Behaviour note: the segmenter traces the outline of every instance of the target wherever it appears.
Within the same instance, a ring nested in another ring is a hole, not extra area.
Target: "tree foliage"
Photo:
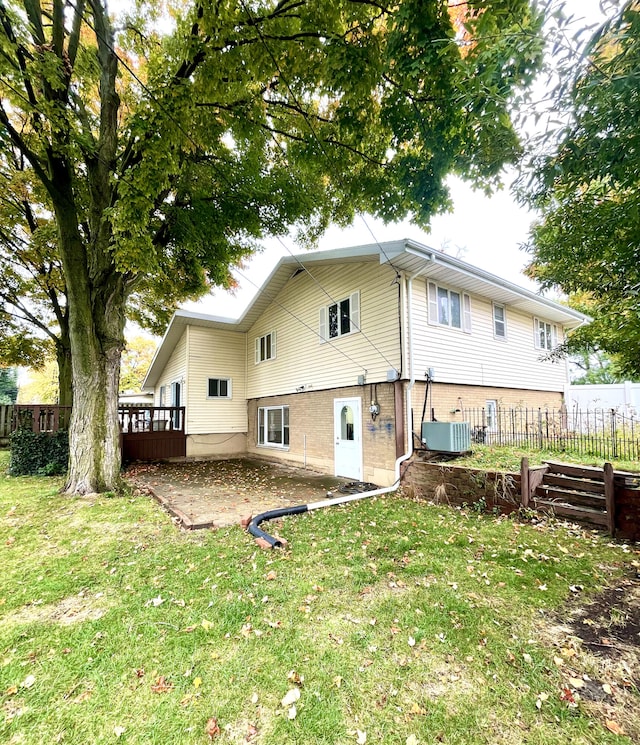
[[[14,404],[16,401],[18,393],[18,376],[16,368],[4,368],[0,367],[0,404]]]
[[[541,219],[532,229],[530,249],[533,257],[528,272],[545,287],[558,287],[568,294],[578,293],[580,302],[595,320],[575,334],[570,345],[575,349],[601,349],[612,355],[622,374],[636,378],[640,373],[640,4],[635,0],[624,3],[617,16],[597,30],[587,47],[583,64],[576,64],[571,87],[561,89],[563,96],[557,105],[568,119],[554,153],[537,160],[529,197],[541,213]]]
[[[262,237],[295,229],[310,242],[331,222],[348,223],[360,209],[391,221],[412,214],[422,225],[449,201],[443,178],[454,171],[484,186],[497,182],[502,165],[517,158],[520,147],[508,114],[515,92],[532,79],[541,55],[540,17],[527,0],[470,1],[461,17],[439,0],[405,0],[388,7],[373,0],[302,0],[172,3],[165,18],[158,17],[158,4],[140,1],[129,15],[112,21],[103,0],[79,0],[75,2],[0,1],[0,162],[6,184],[13,190],[24,187],[13,203],[26,201],[40,221],[38,230],[24,230],[29,215],[23,210],[9,226],[11,241],[33,243],[43,225],[54,225],[55,252],[47,247],[46,258],[58,262],[66,296],[74,396],[67,492],[114,489],[119,475],[117,403],[119,365],[127,310],[146,322],[166,318],[176,303],[231,281],[230,267],[257,248]]]

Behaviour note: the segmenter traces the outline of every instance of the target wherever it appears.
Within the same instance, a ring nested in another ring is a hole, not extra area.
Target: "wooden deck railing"
[[[0,407],[0,435],[8,436],[10,432],[20,428],[26,428],[36,432],[54,432],[68,429],[71,415],[71,407],[41,404],[22,404],[9,407]],[[118,412],[122,433],[158,432],[162,431],[184,433],[185,407],[157,406],[138,406],[128,405],[119,407]]]

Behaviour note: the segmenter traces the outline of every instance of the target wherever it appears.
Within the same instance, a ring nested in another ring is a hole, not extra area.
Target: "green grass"
[[[212,738],[219,743],[334,744],[365,742],[526,745],[630,743],[629,739],[611,733],[583,707],[570,708],[561,699],[562,675],[553,661],[556,650],[542,640],[539,624],[562,606],[577,583],[590,594],[619,574],[630,560],[629,549],[611,544],[606,538],[553,525],[544,528],[413,502],[396,496],[366,500],[285,520],[278,530],[291,541],[287,551],[262,552],[240,528],[192,533],[178,531],[164,512],[147,497],[78,499],[59,496],[57,479],[5,477],[6,453],[0,457],[0,741],[10,743],[208,743],[207,724],[214,716],[221,731]],[[300,690],[295,713],[280,702],[294,686]]]
[[[563,452],[548,450],[533,450],[509,446],[474,444],[470,455],[450,461],[454,465],[476,468],[485,468],[489,470],[501,470],[515,472],[519,472],[521,459],[527,457],[531,465],[539,465],[548,460],[583,465],[603,467],[605,460],[600,458],[569,452]],[[615,469],[633,472],[640,472],[640,462],[634,461],[610,460]]]

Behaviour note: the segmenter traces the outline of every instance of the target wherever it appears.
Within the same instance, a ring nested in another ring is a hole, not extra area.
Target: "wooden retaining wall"
[[[403,486],[418,497],[453,505],[479,505],[484,510],[508,514],[523,507],[549,513],[598,529],[604,529],[611,535],[623,540],[640,541],[640,475],[614,470],[608,462],[602,469],[548,462],[541,466],[530,467],[526,458],[522,460],[520,473],[492,471],[459,467],[451,464],[438,464],[413,458],[403,478]]]

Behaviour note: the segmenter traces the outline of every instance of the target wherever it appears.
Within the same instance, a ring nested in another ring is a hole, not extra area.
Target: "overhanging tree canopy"
[[[569,120],[555,152],[537,162],[530,192],[531,202],[541,210],[541,219],[532,229],[530,274],[546,287],[560,287],[566,294],[575,295],[574,304],[593,316],[593,322],[572,337],[570,347],[598,348],[612,354],[622,372],[634,378],[640,376],[640,125],[640,3],[634,0],[624,4],[617,17],[596,32],[587,47],[584,66],[579,66],[568,95],[559,102]]]
[[[140,313],[147,316],[230,280],[229,267],[255,248],[262,235],[284,233],[296,226],[310,240],[331,221],[346,223],[361,209],[391,220],[411,214],[422,224],[449,203],[443,177],[454,171],[485,187],[496,181],[503,163],[516,159],[519,146],[508,115],[515,90],[530,81],[540,60],[540,19],[525,0],[458,3],[406,0],[389,7],[374,0],[302,0],[175,3],[166,19],[155,17],[155,4],[141,2],[128,19],[110,20],[104,0],[79,0],[75,2],[0,2],[1,155],[8,182],[15,174],[12,162],[27,163],[30,182],[38,182],[47,197],[43,212],[54,218],[57,250],[67,297],[74,398],[67,491],[83,493],[117,487],[119,463],[117,415],[118,370],[127,305],[135,296]],[[158,31],[170,18],[171,32]]]

